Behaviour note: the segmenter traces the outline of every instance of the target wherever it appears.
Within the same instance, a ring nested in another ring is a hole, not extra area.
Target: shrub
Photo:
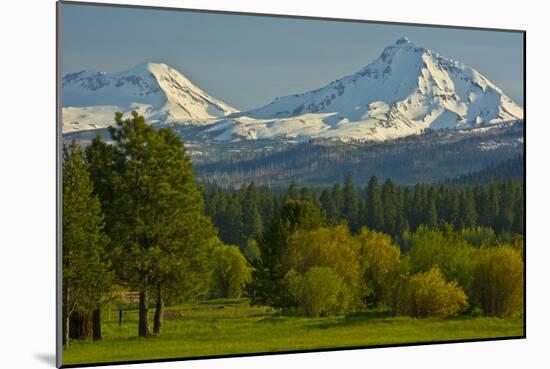
[[[473,288],[473,297],[475,301],[483,310],[486,315],[503,317],[508,316],[520,316],[523,312],[523,284],[524,286],[523,263],[521,253],[511,246],[501,246],[498,247],[482,249],[474,275]]]
[[[400,249],[392,243],[390,236],[382,233],[362,228],[358,238],[361,258],[362,272],[368,295],[370,300],[374,302],[379,302],[384,299],[391,285],[392,280],[396,278],[401,266],[400,255]]]
[[[409,253],[410,259],[410,267],[412,273],[426,272],[437,266],[447,281],[456,281],[470,295],[478,249],[468,244],[468,242],[456,236],[451,229],[447,229],[445,233],[438,230],[429,230],[423,227],[419,227],[412,238],[412,247]]]
[[[288,291],[294,300],[290,305],[299,306],[299,300],[301,296],[302,292],[303,277],[296,270],[292,269],[285,275],[284,281],[287,287]]]
[[[363,285],[358,243],[356,239],[350,235],[348,228],[344,225],[329,228],[319,228],[312,230],[299,230],[289,240],[287,252],[284,259],[284,263],[287,270],[293,269],[303,277],[314,267],[322,267],[329,268],[342,279],[346,287],[343,291],[346,292],[341,297],[346,304],[342,305],[349,307],[360,303]]]
[[[312,267],[302,276],[293,270],[286,274],[286,278],[291,294],[295,297],[299,305],[308,317],[318,317],[338,313],[345,309],[346,300],[344,296],[347,295],[345,283],[341,277],[333,270],[327,267]]]
[[[226,245],[220,242],[214,247],[212,252],[213,272],[213,279],[214,287],[222,297],[229,298],[237,298],[241,296],[244,286],[251,281],[251,271],[246,260],[240,251],[238,247],[234,246]]]
[[[465,293],[456,282],[446,282],[439,268],[435,267],[426,272],[415,274],[404,280],[396,287],[399,288],[396,310],[400,313],[420,318],[433,317],[448,317],[457,314],[467,303],[467,298]]]

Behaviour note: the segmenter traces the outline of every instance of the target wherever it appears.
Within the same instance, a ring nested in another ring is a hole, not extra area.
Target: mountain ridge
[[[72,122],[78,122],[75,128],[80,129],[100,128],[106,125],[112,124],[115,111],[127,113],[134,110],[145,116],[147,121],[155,123],[181,122],[192,123],[199,123],[237,112],[235,108],[211,96],[194,84],[184,75],[168,65],[161,63],[142,63],[128,70],[115,73],[109,73],[86,70],[66,75],[63,79],[63,111],[64,131],[70,131]]]
[[[417,133],[425,129],[458,128],[523,119],[523,109],[512,101],[503,91],[474,69],[459,62],[448,59],[426,48],[417,46],[406,38],[402,38],[386,48],[378,58],[355,73],[336,80],[323,87],[303,93],[280,97],[265,106],[229,116],[234,125],[222,121],[224,128],[216,138],[223,139],[233,136],[249,139],[274,137],[279,135],[298,139],[316,137],[333,138],[342,140],[359,139],[381,141]],[[210,127],[209,131],[217,131],[217,127]]]
[[[135,110],[144,115],[148,122],[173,125],[190,124],[203,126],[203,139],[222,141],[272,139],[303,141],[320,138],[344,141],[383,141],[420,133],[426,129],[458,129],[485,126],[523,119],[523,108],[516,104],[498,87],[474,69],[459,62],[444,57],[426,48],[417,46],[405,37],[384,49],[379,57],[355,73],[345,76],[317,89],[298,94],[282,96],[261,107],[241,112],[207,94],[180,73],[165,64],[146,63],[124,72],[109,75],[91,72],[66,75],[63,80],[63,112],[64,132],[85,129],[100,128],[111,121],[115,111],[124,105],[124,112]],[[115,97],[103,92],[98,99],[96,91],[111,91],[105,85],[110,79],[124,88],[115,90]],[[140,87],[126,91],[125,83]],[[146,77],[148,72],[155,77],[153,82]]]

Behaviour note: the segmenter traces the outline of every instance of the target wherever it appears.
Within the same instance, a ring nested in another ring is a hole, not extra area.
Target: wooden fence
[[[137,291],[125,291],[120,293],[120,300],[125,303],[134,302],[139,302],[139,292]]]

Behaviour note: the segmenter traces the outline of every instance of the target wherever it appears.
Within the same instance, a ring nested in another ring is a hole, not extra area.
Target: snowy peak
[[[142,68],[153,76],[162,91],[164,91],[170,109],[165,109],[165,112],[169,118],[184,120],[189,119],[206,119],[224,116],[238,111],[234,108],[212,97],[195,85],[182,74],[165,64],[147,63],[135,67],[139,69]]]
[[[149,103],[158,104],[162,102],[162,92],[158,84],[155,76],[148,70],[146,65],[139,65],[129,70],[111,74],[88,70],[66,75],[63,79],[62,83],[63,89],[63,106],[73,106],[116,105],[126,106],[134,103]]]
[[[385,48],[378,58],[357,72],[333,82],[322,88],[301,94],[282,97],[263,107],[240,114],[252,117],[264,119],[296,117],[305,114],[333,113],[344,121],[357,122],[366,120],[373,115],[368,108],[374,103],[383,103],[393,108],[408,121],[407,125],[416,125],[420,128],[452,128],[483,123],[495,123],[523,118],[523,109],[516,104],[496,86],[474,69],[459,62],[448,59],[426,48],[417,46],[406,38],[400,38],[393,44]],[[394,122],[386,120],[380,123],[384,126],[391,126]]]
[[[63,92],[63,111],[64,131],[95,128],[112,124],[115,111],[127,112],[135,110],[144,115],[149,122],[193,122],[202,121],[223,116],[238,111],[232,107],[212,97],[198,87],[182,74],[168,65],[160,63],[142,63],[128,70],[116,73],[107,73],[88,70],[66,75],[62,80]]]
[[[382,141],[420,133],[426,129],[455,129],[485,126],[523,119],[523,110],[498,87],[473,68],[440,55],[403,37],[386,47],[376,59],[358,71],[312,91],[277,98],[265,106],[242,113],[207,94],[182,74],[166,64],[150,63],[140,64],[129,70],[112,74],[93,71],[84,71],[67,75],[63,80],[63,132],[104,127],[111,124],[116,111],[129,112],[135,109],[151,123],[183,123],[203,126],[204,139],[213,138],[217,140],[260,139],[308,140],[316,138],[367,141],[371,140]]]
[[[396,40],[395,44],[398,45],[409,43],[410,43],[409,39],[406,36],[401,38],[397,40]]]

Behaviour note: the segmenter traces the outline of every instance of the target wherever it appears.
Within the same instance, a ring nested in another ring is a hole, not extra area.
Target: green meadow
[[[112,310],[103,312],[103,339],[99,341],[88,341],[72,340],[70,347],[63,352],[63,361],[65,365],[84,363],[175,358],[267,352],[408,343],[523,336],[523,320],[486,317],[427,318],[419,319],[394,315],[386,311],[373,310],[315,319],[283,313],[267,307],[251,306],[247,299],[219,299],[170,307],[166,310],[164,333],[159,337],[137,338],[138,311],[124,311],[121,326],[118,320],[118,311]]]

